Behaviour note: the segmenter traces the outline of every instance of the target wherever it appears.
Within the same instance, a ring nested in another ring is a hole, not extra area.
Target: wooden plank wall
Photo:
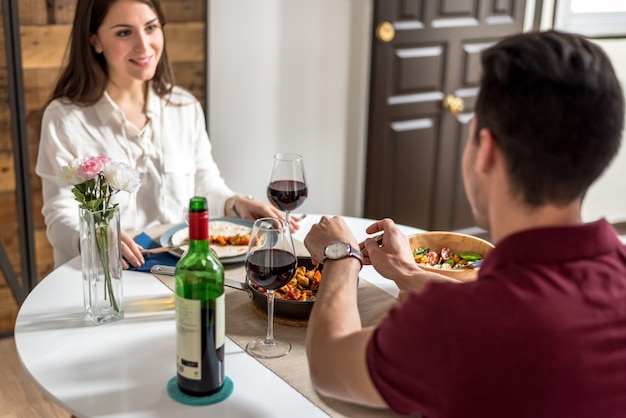
[[[19,8],[25,100],[33,206],[32,210],[35,226],[35,246],[38,281],[53,269],[52,249],[46,238],[44,221],[41,212],[42,201],[41,192],[41,183],[34,170],[37,155],[41,115],[63,63],[77,0],[19,0]],[[161,0],[167,22],[165,29],[169,56],[174,68],[177,84],[188,89],[204,104],[207,55],[205,42],[206,24],[206,0]],[[12,262],[13,269],[20,275],[19,237],[15,196],[15,175],[11,134],[9,102],[7,88],[6,56],[4,49],[4,27],[0,26],[0,95],[0,238]],[[12,330],[17,309],[4,275],[0,269],[0,333]]]

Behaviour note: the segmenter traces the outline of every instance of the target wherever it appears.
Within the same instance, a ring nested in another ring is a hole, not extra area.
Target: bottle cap
[[[208,240],[209,236],[208,225],[209,220],[207,200],[203,197],[196,197],[198,196],[190,198],[189,209],[189,240]]]

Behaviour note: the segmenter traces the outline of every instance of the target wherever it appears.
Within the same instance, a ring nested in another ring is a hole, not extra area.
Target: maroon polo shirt
[[[375,332],[367,347],[367,362],[371,379],[391,409],[405,415],[417,413],[430,417],[531,417],[535,418],[576,417],[626,417],[626,249],[608,222],[603,220],[579,226],[542,228],[518,233],[503,239],[483,262],[477,281],[460,285],[432,283],[422,293],[411,293],[406,302],[393,308]]]

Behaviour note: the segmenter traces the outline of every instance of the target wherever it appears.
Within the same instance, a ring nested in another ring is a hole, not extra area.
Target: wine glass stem
[[[290,211],[285,211],[285,217],[286,223],[288,228],[290,228]]]
[[[274,290],[269,290],[269,288],[266,292],[267,298],[267,304],[268,322],[266,338],[266,343],[273,343],[274,339],[273,332],[273,327],[274,305]]]

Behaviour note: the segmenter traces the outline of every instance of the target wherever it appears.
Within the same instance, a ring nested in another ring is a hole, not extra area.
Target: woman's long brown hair
[[[110,7],[116,0],[78,0],[72,28],[70,36],[68,64],[63,70],[55,86],[50,101],[60,98],[65,98],[76,104],[85,106],[93,104],[101,98],[105,90],[108,78],[108,71],[104,55],[96,53],[90,42],[90,36],[96,33],[103,21]],[[164,41],[163,51],[152,81],[152,85],[156,93],[162,97],[171,92],[174,84],[174,77]],[[137,0],[150,6],[157,16],[162,28],[164,28],[166,21],[159,0]]]

